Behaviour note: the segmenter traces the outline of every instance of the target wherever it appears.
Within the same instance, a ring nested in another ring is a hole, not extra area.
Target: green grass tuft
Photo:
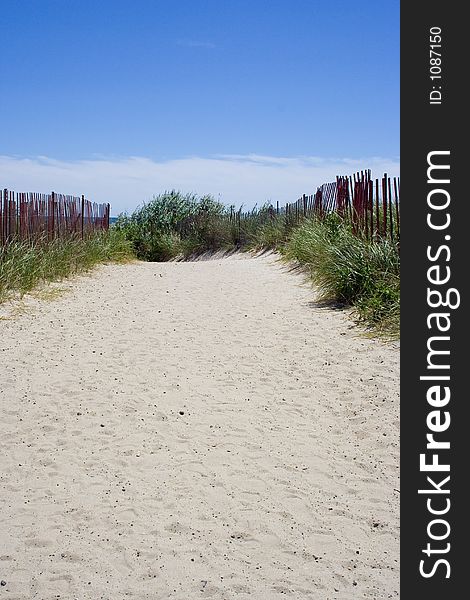
[[[77,273],[89,270],[98,263],[111,262],[124,262],[133,258],[132,246],[123,233],[112,228],[107,232],[97,233],[84,239],[76,238],[57,239],[49,241],[43,239],[27,242],[13,242],[0,249],[0,301],[7,299],[16,293],[21,295],[30,291],[40,283],[60,280]]]
[[[116,227],[123,232],[132,243],[138,258],[150,261],[166,261],[180,256],[185,258],[205,252],[234,247],[236,240],[237,231],[230,219],[228,209],[221,203],[216,201],[210,196],[199,197],[193,194],[186,194],[176,191],[169,191],[155,197],[148,203],[135,210],[130,216],[125,214],[119,216]]]
[[[398,247],[387,240],[368,241],[353,234],[348,224],[337,218],[333,217],[322,222],[310,220],[294,230],[284,252],[287,258],[295,260],[308,267],[312,280],[319,292],[319,300],[339,302],[354,306],[359,320],[379,332],[392,337],[398,336],[399,328],[400,284],[399,274],[400,264]]]
[[[287,234],[284,219],[278,217],[274,217],[269,220],[259,225],[251,235],[251,241],[250,246],[257,250],[262,250],[266,249],[275,250],[280,249],[286,244]]]

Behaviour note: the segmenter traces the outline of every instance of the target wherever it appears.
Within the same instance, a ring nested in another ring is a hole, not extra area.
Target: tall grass
[[[116,223],[116,228],[124,232],[127,238],[131,242],[138,257],[144,260],[155,261],[164,261],[181,256],[186,257],[209,250],[228,249],[236,245],[237,231],[230,219],[228,208],[210,196],[199,197],[193,194],[184,194],[174,190],[155,196],[153,200],[137,209],[130,215],[124,214],[120,215]]]
[[[355,307],[359,320],[379,331],[394,337],[399,334],[400,283],[399,274],[400,264],[398,247],[387,239],[371,241],[353,234],[351,226],[333,214],[323,221],[309,220],[293,231],[289,240],[284,249],[284,255],[304,265],[309,269],[312,280],[318,290],[319,300],[341,302]]]
[[[248,246],[256,250],[278,250],[283,248],[288,239],[288,229],[286,228],[285,219],[278,217],[273,217],[273,218],[259,225],[252,233],[249,240]]]
[[[178,257],[187,258],[204,252],[220,250],[277,248],[286,241],[286,228],[285,219],[275,214],[272,207],[268,205],[253,209],[247,213],[236,212],[233,207],[228,208],[210,196],[197,197],[193,194],[185,194],[173,190],[162,194],[135,210],[131,215],[121,214],[115,226],[126,233],[127,238],[131,241],[139,258],[152,261],[163,261]]]
[[[23,294],[31,290],[40,283],[60,280],[78,272],[87,271],[97,264],[110,261],[121,262],[128,260],[133,256],[132,246],[123,233],[112,228],[107,232],[99,232],[83,239],[75,237],[65,238],[57,238],[52,241],[42,239],[26,242],[13,242],[0,249],[0,302],[16,293]]]

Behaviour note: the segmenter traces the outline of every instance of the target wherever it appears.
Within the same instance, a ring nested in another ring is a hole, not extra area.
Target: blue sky
[[[330,174],[317,166],[341,167],[354,166],[383,166],[398,172],[399,148],[399,5],[398,1],[284,0],[132,0],[2,0],[2,31],[0,117],[1,140],[0,185],[21,188],[38,185],[78,194],[80,185],[88,195],[117,194],[117,209],[130,208],[167,187],[182,187],[201,193],[211,192],[226,202],[253,204],[250,188],[272,200],[280,184],[278,177],[274,187],[267,180],[265,166],[287,176],[283,194],[297,195],[311,168],[312,187],[323,182],[316,179]],[[105,181],[115,164],[117,179],[124,170],[127,178],[118,189]],[[239,187],[244,165],[248,167],[246,185]],[[208,173],[200,180],[201,160]],[[295,169],[303,174],[295,185]],[[62,189],[69,181],[74,190]]]

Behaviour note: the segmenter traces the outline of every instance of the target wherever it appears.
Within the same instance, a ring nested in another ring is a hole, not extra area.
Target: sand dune
[[[398,597],[398,488],[398,347],[365,338],[343,312],[313,306],[311,290],[272,257],[234,256],[228,259],[182,263],[140,263],[106,267],[61,286],[66,290],[57,300],[29,299],[25,311],[1,322],[1,454],[0,579],[5,580],[0,596],[10,599],[199,599],[377,599]]]

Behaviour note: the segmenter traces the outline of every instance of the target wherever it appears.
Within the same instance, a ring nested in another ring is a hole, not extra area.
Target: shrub
[[[174,190],[161,194],[129,215],[120,215],[116,224],[117,229],[125,232],[126,236],[133,244],[138,257],[149,261],[165,261],[180,255],[188,257],[192,254],[232,246],[234,242],[232,229],[226,207],[209,196],[198,197],[193,194],[183,194]]]

